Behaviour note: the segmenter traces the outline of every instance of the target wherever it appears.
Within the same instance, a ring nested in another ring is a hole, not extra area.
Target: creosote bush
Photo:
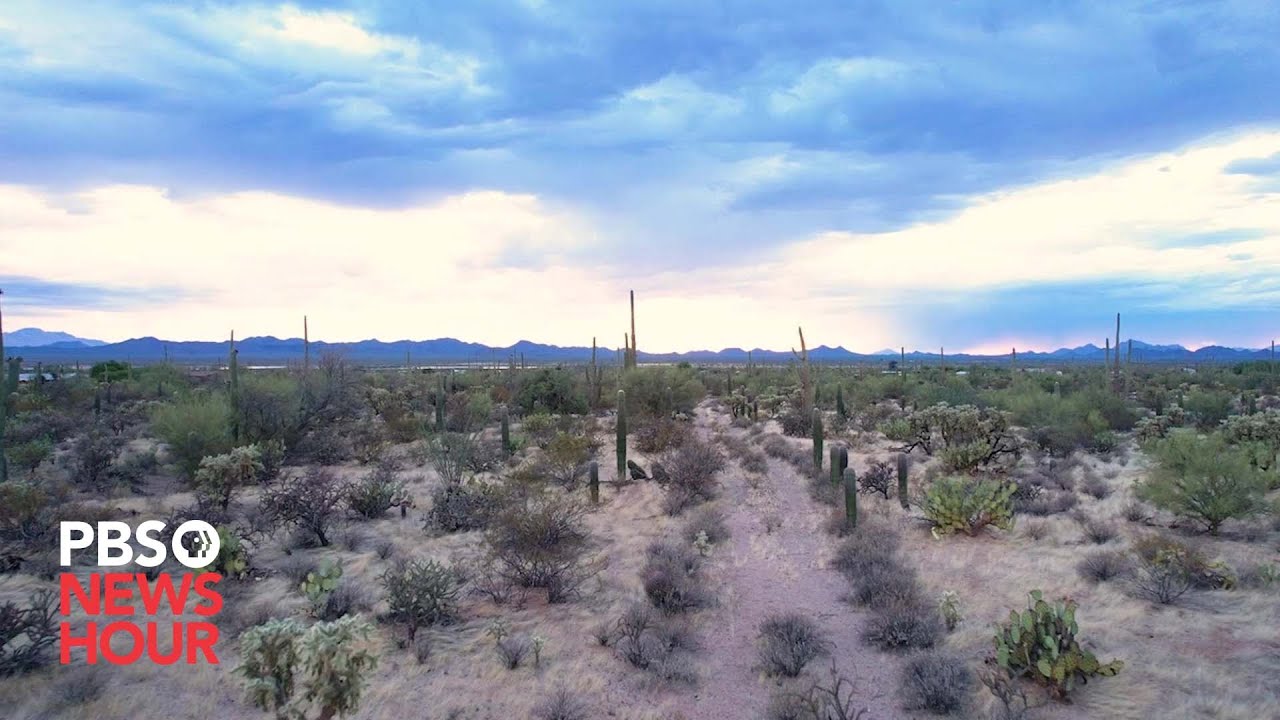
[[[1095,583],[1103,582],[1118,578],[1126,577],[1132,572],[1133,562],[1129,555],[1121,551],[1109,550],[1098,550],[1086,554],[1076,565],[1077,574],[1082,578]]]
[[[765,672],[770,675],[796,678],[810,661],[825,653],[830,643],[814,621],[798,613],[785,613],[769,616],[759,628],[758,642],[760,662]]]
[[[679,613],[706,606],[711,603],[711,596],[705,585],[705,580],[700,572],[701,558],[692,546],[658,541],[647,547],[647,561],[641,572],[642,585],[649,600],[657,608],[668,614]]]
[[[202,459],[207,456],[223,454],[233,447],[230,432],[231,409],[224,394],[199,394],[171,403],[165,403],[156,407],[151,416],[151,426],[156,435],[166,443],[170,454],[184,475],[194,477]]]
[[[924,652],[909,658],[903,667],[900,683],[900,692],[904,708],[911,710],[922,710],[941,715],[957,713],[965,708],[975,686],[974,674],[965,662],[959,658],[933,652]]]
[[[581,585],[602,570],[603,561],[591,554],[591,539],[585,524],[586,508],[579,499],[552,492],[548,492],[509,503],[493,520],[487,535],[494,571],[513,585],[525,588],[545,588],[550,603],[566,602],[576,594]]]
[[[468,532],[487,528],[501,501],[499,491],[493,486],[477,481],[457,483],[446,483],[436,488],[432,493],[432,503],[425,517],[425,530],[443,533]]]
[[[559,685],[549,695],[538,702],[534,707],[532,713],[534,720],[590,720],[590,706],[565,686]]]
[[[382,516],[393,507],[405,507],[411,502],[405,484],[396,479],[394,471],[389,465],[380,464],[347,488],[346,499],[348,507],[360,517],[367,519],[375,519]]]
[[[714,499],[718,489],[717,475],[724,468],[725,460],[719,449],[713,445],[692,438],[681,446],[665,455],[662,463],[667,471],[669,479],[663,503],[664,510],[670,515],[678,515],[688,508],[699,503]]]

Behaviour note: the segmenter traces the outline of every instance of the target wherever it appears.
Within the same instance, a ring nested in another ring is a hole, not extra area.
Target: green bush
[[[1094,654],[1082,648],[1078,638],[1079,629],[1076,617],[1076,603],[1068,598],[1051,605],[1044,600],[1039,589],[1029,592],[1028,609],[1023,612],[1011,611],[1008,621],[998,628],[994,640],[996,663],[1014,677],[1025,676],[1045,685],[1054,696],[1064,699],[1078,682],[1085,683],[1093,676],[1113,676],[1123,668],[1123,661],[1100,662]]]
[[[152,412],[151,421],[152,428],[156,435],[167,444],[175,462],[184,475],[193,479],[203,457],[227,453],[232,446],[229,428],[231,411],[225,396],[217,394],[202,394],[190,396],[175,402],[160,405]]]
[[[263,470],[260,451],[254,445],[236,448],[225,454],[203,457],[193,479],[193,484],[198,494],[216,503],[221,509],[226,510],[236,490],[255,483],[261,477]]]
[[[242,373],[239,383],[239,420],[241,441],[249,443],[282,442],[287,447],[293,447],[299,439],[302,402],[301,386],[295,378],[285,373],[253,373]]]
[[[1190,413],[1197,426],[1202,429],[1211,429],[1216,427],[1227,418],[1231,410],[1233,396],[1227,392],[1196,389],[1187,394],[1184,401],[1183,409]]]
[[[675,367],[654,366],[637,368],[624,374],[624,383],[628,413],[633,417],[655,417],[668,415],[672,412],[690,414],[706,394],[705,389],[692,370]]]
[[[567,370],[559,368],[544,368],[536,371],[530,376],[524,379],[516,396],[516,402],[524,413],[581,414],[587,412],[587,402],[585,394],[580,391],[575,381],[575,376]]]
[[[979,479],[960,477],[944,477],[937,480],[927,489],[922,509],[927,518],[933,523],[935,536],[957,532],[973,535],[988,524],[1007,530],[1012,529],[1014,521],[1013,496],[1017,489],[1016,484],[990,479]]]
[[[1189,431],[1177,431],[1152,446],[1152,452],[1158,464],[1146,481],[1137,487],[1139,497],[1159,507],[1202,525],[1212,534],[1217,535],[1224,520],[1241,518],[1265,511],[1264,495],[1266,488],[1265,481],[1243,452],[1230,446],[1221,435],[1199,436]]]

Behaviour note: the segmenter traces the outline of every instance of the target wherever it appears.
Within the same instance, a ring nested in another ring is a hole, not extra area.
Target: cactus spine
[[[822,470],[823,453],[824,435],[820,409],[814,408],[813,411],[812,428],[813,434],[813,454],[815,470]]]
[[[855,471],[851,468],[846,468],[843,474],[843,483],[846,523],[849,531],[856,530],[858,517],[856,476]]]
[[[592,460],[589,465],[588,470],[588,484],[590,496],[590,500],[592,504],[599,504],[599,469],[598,462]]]
[[[908,467],[907,458],[904,453],[898,453],[897,458],[898,499],[900,505],[904,510],[908,509]]]
[[[240,439],[240,404],[238,358],[238,350],[235,346],[234,330],[232,329],[230,339],[229,362],[231,413],[231,432],[233,441],[238,444]]]
[[[627,430],[626,407],[626,391],[619,389],[617,396],[616,446],[617,469],[619,480],[625,476],[627,469],[627,451],[626,442]]]

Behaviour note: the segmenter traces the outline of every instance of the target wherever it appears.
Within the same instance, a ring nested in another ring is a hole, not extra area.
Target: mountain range
[[[312,359],[334,351],[353,361],[377,365],[472,364],[504,367],[510,362],[530,364],[590,362],[590,347],[567,347],[522,341],[506,347],[496,347],[449,338],[416,341],[404,340],[387,342],[374,339],[341,343],[311,342]],[[229,347],[226,341],[168,341],[149,336],[111,343],[79,338],[65,333],[26,328],[5,334],[5,353],[31,362],[88,363],[111,359],[139,363],[170,361],[185,364],[218,364],[226,360]],[[1152,344],[1134,339],[1132,343],[1135,362],[1231,362],[1272,359],[1271,350],[1208,346],[1192,351],[1180,345]],[[283,364],[302,360],[305,346],[301,338],[282,339],[268,336],[244,338],[236,343],[242,364]],[[680,353],[639,353],[640,362],[747,363],[748,351],[739,347],[719,350],[699,350]],[[901,353],[888,348],[874,353],[856,353],[841,347],[819,346],[809,350],[810,361],[822,363],[884,363],[899,358]],[[1106,351],[1092,344],[1046,352],[1018,352],[1019,362],[1102,362]],[[792,361],[792,352],[752,349],[749,360],[766,365]],[[947,363],[1009,361],[1009,355],[946,354]],[[904,354],[909,363],[938,363],[939,353],[914,351]],[[600,347],[597,357],[602,364],[618,364],[621,351]]]

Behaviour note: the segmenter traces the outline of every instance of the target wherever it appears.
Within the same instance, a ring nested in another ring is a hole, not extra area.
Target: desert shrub
[[[861,475],[856,478],[861,491],[865,493],[878,494],[887,499],[897,486],[896,466],[887,461],[872,461]]]
[[[785,690],[775,693],[771,698],[766,710],[766,720],[860,720],[867,716],[868,708],[857,706],[853,681],[839,674],[833,660],[827,681],[815,681],[803,692]]]
[[[704,584],[704,580],[699,570],[700,558],[690,545],[683,545],[667,542],[655,542],[648,547],[646,564],[641,572],[642,586],[651,603],[657,608],[668,614],[680,613],[708,605],[712,599]]]
[[[1146,507],[1140,502],[1136,501],[1131,501],[1125,505],[1122,510],[1122,514],[1127,521],[1138,523],[1146,522],[1150,517],[1150,513]]]
[[[78,485],[99,491],[104,490],[120,480],[118,473],[114,472],[116,460],[124,446],[122,440],[96,426],[87,433],[79,437],[75,443],[70,457],[72,480]]]
[[[49,661],[49,651],[59,639],[58,595],[49,589],[31,593],[25,606],[9,600],[0,605],[0,678],[38,669]]]
[[[390,618],[404,625],[409,642],[413,643],[419,628],[452,621],[457,615],[457,602],[460,591],[458,579],[454,571],[442,564],[430,559],[415,559],[397,563],[385,571],[381,579],[389,609]]]
[[[942,715],[955,713],[965,708],[975,685],[974,674],[962,659],[952,656],[929,652],[914,655],[904,664],[900,680],[899,691],[905,710],[923,710]]]
[[[376,666],[376,658],[368,647],[367,639],[372,626],[361,616],[348,616],[332,622],[320,622],[308,627],[296,619],[273,620],[245,631],[239,640],[241,663],[234,671],[245,679],[249,700],[254,706],[282,717],[306,717],[310,715],[326,718],[352,713],[358,708],[367,676]]]
[[[469,433],[481,428],[493,412],[493,402],[485,392],[460,392],[448,397],[445,408],[445,426],[447,430],[452,432]]]
[[[784,437],[775,434],[771,434],[761,439],[761,446],[766,455],[774,458],[786,460],[792,456],[794,449],[791,443],[787,441]]]
[[[516,403],[525,414],[545,413],[556,414],[583,414],[588,410],[586,397],[577,386],[573,375],[567,370],[559,368],[541,368],[523,379],[516,395]]]
[[[1265,510],[1263,496],[1266,490],[1265,482],[1246,457],[1237,449],[1231,447],[1218,435],[1200,436],[1184,431],[1174,433],[1154,445],[1152,451],[1158,463],[1153,473],[1136,490],[1140,498],[1203,526],[1210,533],[1216,535],[1225,520],[1250,516]]]
[[[536,704],[532,711],[533,720],[590,720],[590,708],[588,704],[577,696],[565,686],[559,685],[551,693]]]
[[[1154,533],[1135,540],[1131,548],[1137,565],[1137,571],[1132,579],[1135,593],[1142,597],[1165,604],[1171,603],[1192,587],[1203,589],[1229,589],[1235,586],[1236,579],[1228,566],[1220,561],[1211,561],[1196,547]]]
[[[225,454],[205,457],[201,461],[192,482],[197,494],[214,503],[223,510],[227,509],[236,491],[240,488],[256,483],[263,472],[260,452],[256,446],[237,447]]]
[[[793,409],[779,416],[778,421],[781,426],[783,434],[792,437],[810,437],[812,433],[812,415]]]
[[[691,368],[660,366],[639,367],[626,373],[623,380],[623,387],[626,392],[626,402],[628,413],[638,418],[648,418],[671,415],[675,413],[691,414],[695,406],[705,396],[706,391]]]
[[[1008,621],[998,627],[994,640],[996,664],[1014,677],[1028,677],[1046,686],[1055,697],[1065,698],[1078,682],[1085,683],[1093,676],[1114,676],[1123,666],[1123,661],[1100,662],[1093,653],[1084,649],[1078,639],[1077,607],[1074,601],[1065,599],[1053,604],[1045,601],[1039,589],[1029,592],[1028,607],[1024,612],[1011,611]]]
[[[286,373],[253,372],[241,374],[237,407],[238,413],[239,439],[246,443],[280,442],[288,446],[296,444],[302,429],[299,424],[302,408],[303,395],[298,380]]]
[[[360,517],[374,519],[381,517],[392,507],[407,507],[411,501],[404,483],[398,480],[390,466],[380,465],[364,475],[359,481],[350,485],[346,491],[346,500],[348,507]]]
[[[922,509],[926,516],[934,526],[934,535],[941,535],[960,531],[972,536],[989,524],[1007,530],[1012,529],[1014,520],[1012,497],[1017,488],[1015,484],[991,479],[979,479],[960,477],[943,477],[933,482],[926,492]]]
[[[1079,521],[1084,538],[1088,542],[1098,545],[1106,544],[1118,536],[1118,530],[1113,523],[1095,518],[1089,517],[1082,517]]]
[[[852,583],[882,567],[898,568],[900,564],[896,556],[898,541],[897,535],[868,523],[861,523],[858,528],[841,542],[836,551],[831,567],[843,575]]]
[[[587,509],[575,498],[548,493],[527,498],[508,504],[493,520],[487,537],[495,569],[500,575],[516,585],[527,588],[546,588],[549,602],[556,603],[568,601],[584,582],[601,570],[600,560],[590,555],[591,540],[584,521]]]
[[[764,670],[769,676],[797,677],[809,662],[826,652],[829,645],[825,635],[814,621],[802,615],[795,612],[771,615],[760,625],[758,639],[759,659]]]
[[[350,580],[342,580],[334,590],[326,595],[316,614],[320,620],[329,621],[336,620],[343,617],[369,611],[372,606],[369,596],[364,587]]]
[[[1077,574],[1082,578],[1094,583],[1098,583],[1126,576],[1131,572],[1133,563],[1129,555],[1121,551],[1109,550],[1098,550],[1086,554],[1076,565]]]
[[[1011,431],[1005,413],[989,408],[979,408],[969,405],[953,407],[944,402],[913,412],[906,417],[910,432],[900,451],[907,452],[919,448],[930,455],[941,452],[944,466],[953,471],[970,471],[989,464],[1006,455],[1016,456],[1020,449],[1016,438]]]
[[[1079,502],[1078,496],[1074,492],[1058,490],[1038,493],[1030,499],[1020,503],[1015,503],[1016,511],[1024,514],[1043,517],[1067,512],[1076,507]]]
[[[1262,590],[1273,588],[1280,585],[1280,566],[1273,563],[1252,563],[1241,568],[1239,575],[1239,586],[1244,588]]]
[[[691,439],[680,447],[664,455],[663,464],[669,476],[663,506],[669,515],[678,515],[690,506],[713,499],[717,491],[717,475],[724,467],[725,459],[717,447],[696,439]]]
[[[689,662],[686,651],[691,649],[688,634],[657,618],[651,608],[641,603],[634,603],[626,609],[618,620],[614,632],[616,653],[631,665],[651,673],[660,679],[672,682],[692,682],[697,677]]]
[[[329,532],[332,526],[340,518],[340,509],[347,492],[347,486],[330,471],[322,468],[310,468],[303,473],[264,490],[262,497],[262,508],[265,514],[276,523],[293,527],[312,537],[322,546],[329,546]]]
[[[1231,410],[1233,398],[1231,394],[1223,391],[1217,391],[1199,389],[1188,392],[1181,406],[1191,417],[1197,427],[1203,430],[1213,429],[1226,420]]]
[[[942,622],[935,608],[918,598],[908,598],[889,603],[871,616],[864,627],[863,639],[885,651],[932,648],[944,632]]]
[[[425,517],[425,530],[443,533],[467,532],[487,528],[497,510],[498,492],[493,486],[474,481],[460,484],[446,483],[432,491],[432,504]]]
[[[566,487],[574,487],[586,473],[591,454],[590,438],[579,435],[562,432],[556,435],[547,445],[543,460],[546,471],[553,480]]]
[[[53,443],[50,437],[46,436],[19,443],[8,442],[4,451],[14,468],[18,469],[27,474],[31,474],[44,462],[52,456]]]
[[[530,638],[522,634],[507,634],[495,639],[495,647],[498,655],[505,669],[513,670],[519,667],[532,648]]]
[[[1046,521],[1040,520],[1031,520],[1022,524],[1022,529],[1025,536],[1033,540],[1041,540],[1052,534],[1052,529]]]
[[[476,439],[472,436],[464,433],[447,432],[433,435],[427,439],[423,451],[426,460],[446,484],[460,484],[471,467],[472,457],[478,452]]]
[[[1111,488],[1104,479],[1097,477],[1089,477],[1085,479],[1082,489],[1085,493],[1099,500],[1103,500],[1111,494]]]
[[[918,600],[922,594],[918,579],[913,569],[904,566],[895,557],[887,561],[875,564],[869,564],[864,574],[851,578],[852,590],[848,598],[855,604],[877,610],[889,607],[897,603]]]
[[[673,448],[680,447],[690,436],[689,424],[666,416],[661,416],[650,419],[640,424],[633,433],[636,448],[642,452],[649,453],[661,453]]]
[[[232,447],[230,432],[231,409],[224,395],[216,394],[197,394],[175,402],[162,404],[155,408],[151,416],[151,424],[156,436],[165,442],[173,459],[184,475],[193,478],[203,457],[227,453]]]
[[[685,524],[683,534],[687,542],[691,544],[697,540],[700,534],[704,535],[707,541],[712,544],[717,544],[726,540],[730,537],[730,533],[723,510],[713,506],[704,506],[692,512]]]
[[[960,605],[959,594],[955,591],[944,591],[939,599],[938,606],[939,611],[948,632],[953,632],[959,624],[964,618]]]

